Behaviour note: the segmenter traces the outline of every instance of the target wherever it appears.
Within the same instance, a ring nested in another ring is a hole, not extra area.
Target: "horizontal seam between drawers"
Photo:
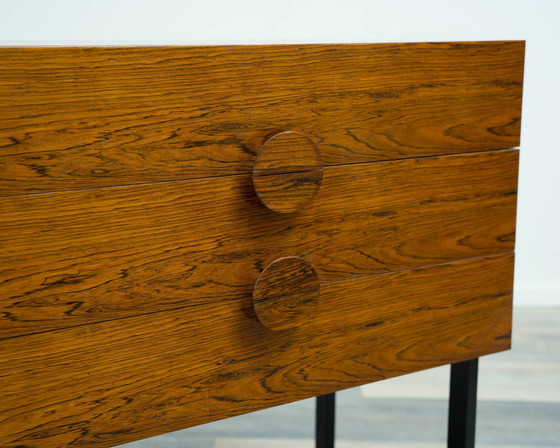
[[[197,177],[190,177],[178,179],[145,182],[116,185],[101,186],[97,187],[50,191],[45,191],[12,195],[8,194],[1,194],[0,198],[9,198],[35,196],[53,194],[59,194],[86,191],[101,190],[151,185],[164,184],[200,180],[229,178],[239,176],[247,176],[252,174],[252,171],[232,174],[216,175]],[[323,169],[334,168],[343,166],[366,165],[364,164],[386,163],[418,159],[424,159],[459,156],[467,156],[481,154],[519,150],[519,147],[504,148],[466,152],[440,154],[378,160],[366,161],[349,162],[325,165]],[[292,174],[291,171],[281,174]]]
[[[357,276],[336,280],[320,282],[320,285],[325,285],[342,282],[375,277],[409,271],[414,271],[434,267],[448,265],[459,262],[511,255],[515,255],[513,250],[508,252],[496,253],[460,259],[456,259],[444,262],[419,266],[411,268],[360,276]],[[17,335],[0,338],[0,341],[29,336],[48,333],[56,331],[62,331],[67,329],[101,324],[108,322],[117,321],[151,315],[170,312],[188,308],[190,306],[180,306],[163,310],[136,314],[122,317],[105,319],[93,322],[73,325]],[[238,298],[228,300],[240,300]]]

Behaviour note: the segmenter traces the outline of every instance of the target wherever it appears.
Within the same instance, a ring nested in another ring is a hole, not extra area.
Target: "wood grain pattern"
[[[0,377],[2,381],[2,399],[0,403],[0,446],[7,448],[58,448],[66,446],[106,447],[258,409],[466,359],[510,348],[513,255],[505,254],[380,275],[322,284],[321,300],[308,326],[289,332],[270,332],[253,316],[250,295],[241,300],[222,300],[193,307],[66,329],[0,341]]]
[[[236,301],[249,296],[262,269],[279,257],[296,256],[309,260],[323,282],[327,282],[467,258],[512,251],[514,243],[518,153],[514,149],[494,152],[326,167],[323,184],[314,202],[297,214],[278,214],[267,210],[256,198],[248,175],[93,190],[0,198],[0,334],[2,338],[158,311],[194,307],[211,302]]]
[[[509,148],[519,145],[524,42],[481,42],[477,43],[383,44],[117,48],[0,48],[0,195],[69,190],[244,173],[250,173],[256,152],[271,131],[300,130],[318,143],[327,165]]]
[[[273,262],[261,273],[253,290],[253,306],[255,314],[261,323],[269,329],[275,331],[289,330],[305,324],[312,316],[320,299],[320,282],[317,274],[309,262],[297,257],[283,257]]]
[[[323,175],[324,166],[321,154],[313,140],[301,133],[292,131],[288,131],[275,134],[267,140],[256,156],[252,174],[253,185],[256,193],[263,204],[272,210],[281,213],[293,213],[311,202],[319,190]]]
[[[13,448],[107,447],[251,411],[508,349],[510,345],[518,151],[509,149],[519,144],[524,42],[116,48],[0,48],[0,447]],[[265,266],[287,257],[301,261],[304,282],[290,274],[291,284]],[[293,152],[293,141],[283,144],[273,136],[308,136],[320,149]],[[294,307],[293,283],[313,292]],[[267,308],[279,295],[281,307]]]

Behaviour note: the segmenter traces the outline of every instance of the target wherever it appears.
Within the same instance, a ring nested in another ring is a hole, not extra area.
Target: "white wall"
[[[555,140],[560,98],[557,82],[560,78],[560,0],[379,0],[289,0],[277,1],[255,0],[135,0],[0,0],[0,44],[188,44],[285,43],[492,40],[522,39],[527,41],[526,69],[522,132],[522,149],[518,219],[516,277],[516,305],[560,305],[560,154]]]

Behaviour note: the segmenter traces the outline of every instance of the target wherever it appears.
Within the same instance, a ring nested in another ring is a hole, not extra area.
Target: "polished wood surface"
[[[519,134],[524,42],[469,43],[116,48],[0,48],[0,446],[8,448],[62,448],[81,445],[102,448],[341,389],[508,349],[510,344],[518,153]],[[301,260],[302,281],[313,293],[293,308],[288,268],[274,272],[275,260]]]
[[[0,48],[0,195],[79,189],[251,172],[256,152],[271,132],[291,130],[303,132],[319,144],[326,165],[508,148],[519,145],[524,42],[518,42],[445,43],[180,47],[106,48]]]
[[[256,156],[252,174],[254,190],[263,204],[272,210],[281,213],[292,213],[299,210],[311,202],[319,190],[323,176],[324,166],[321,154],[316,144],[313,140],[301,133],[292,131],[286,131],[274,135],[267,140]]]
[[[317,274],[310,263],[299,257],[283,257],[273,262],[261,273],[253,290],[253,305],[256,316],[263,325],[274,331],[290,330],[307,323],[307,319],[311,319],[320,298],[320,282]]]
[[[261,271],[275,259],[286,256],[299,256],[309,261],[324,282],[461,259],[513,251],[514,243],[518,153],[515,149],[492,152],[326,167],[322,185],[314,201],[297,214],[281,214],[270,211],[259,202],[252,188],[250,175],[245,175],[136,186],[1,198],[0,203],[0,283],[3,289],[0,298],[0,338],[31,333],[225,300],[240,300],[250,294]]]
[[[0,341],[0,376],[3,386],[0,416],[3,447],[55,448],[85,445],[106,447],[279,404],[506,349],[510,346],[513,256],[506,254],[330,283],[321,286],[321,298],[314,316],[306,326],[290,331],[269,331],[253,315],[250,297],[157,313]]]

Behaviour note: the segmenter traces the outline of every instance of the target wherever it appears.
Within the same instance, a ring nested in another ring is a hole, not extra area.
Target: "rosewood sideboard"
[[[510,349],[518,153],[524,57],[523,41],[442,43],[180,47],[0,48],[0,447],[8,448],[108,447],[244,413],[447,364],[461,366],[481,356]]]

